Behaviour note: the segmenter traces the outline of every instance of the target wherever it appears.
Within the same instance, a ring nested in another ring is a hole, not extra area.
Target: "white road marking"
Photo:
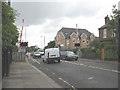
[[[39,64],[41,63],[37,61],[38,60],[32,59],[33,61],[38,63]]]
[[[71,85],[68,81],[63,80],[62,78],[57,78],[62,81],[73,88],[75,88],[75,87]]]
[[[97,68],[100,69],[104,69],[102,68]]]
[[[88,65],[84,65],[82,66],[86,66]]]
[[[119,71],[114,70],[111,71],[119,73],[117,72]]]
[[[60,80],[62,80],[62,78],[57,78]]]
[[[85,64],[81,64],[79,65],[83,65]]]
[[[32,60],[35,62],[35,60],[33,58]]]
[[[120,72],[116,70],[112,70],[99,67],[92,66],[88,66],[84,64],[80,63],[80,64],[72,62],[60,60],[63,62],[71,63],[71,64],[84,66],[87,67],[99,69],[107,71],[112,71],[113,72],[120,73]]]
[[[96,67],[94,68],[98,68],[100,67]]]
[[[93,65],[91,68],[95,68]]]
[[[54,75],[56,74],[52,72],[53,76]]]
[[[39,64],[41,63],[36,60],[35,61]]]
[[[92,77],[87,78],[90,80],[94,78]]]

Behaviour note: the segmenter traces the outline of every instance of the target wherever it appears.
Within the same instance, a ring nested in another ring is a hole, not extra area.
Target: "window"
[[[87,45],[89,45],[89,41],[87,39]]]
[[[59,37],[60,39],[60,34]]]
[[[73,38],[73,43],[75,43],[75,38]]]
[[[107,38],[107,30],[105,28],[103,31],[103,38]]]
[[[66,44],[68,45],[69,44],[69,40],[66,40]]]
[[[83,43],[87,42],[86,41],[86,39],[83,39]]]
[[[115,37],[115,35],[116,35],[114,31],[112,31],[112,33],[111,37]],[[114,30],[115,30],[115,29],[114,28]]]

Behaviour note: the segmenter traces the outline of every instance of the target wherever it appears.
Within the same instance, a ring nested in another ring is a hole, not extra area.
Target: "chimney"
[[[110,19],[109,20],[108,14],[105,18],[105,24],[107,24],[108,23]]]

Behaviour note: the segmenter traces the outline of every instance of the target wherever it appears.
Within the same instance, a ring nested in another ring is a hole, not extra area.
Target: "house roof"
[[[102,26],[99,28],[99,30],[104,29],[108,27],[108,24],[106,24]]]
[[[63,27],[63,28],[58,31],[58,32],[62,32],[65,38],[70,38],[70,35],[73,33],[77,34],[76,29],[77,28],[69,28]],[[78,29],[78,33],[80,38],[83,33],[84,33],[87,35],[87,39],[90,39],[90,36],[93,34],[88,31],[89,30],[83,29]]]

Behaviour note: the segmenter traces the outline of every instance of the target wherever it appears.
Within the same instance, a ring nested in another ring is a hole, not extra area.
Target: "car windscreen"
[[[39,54],[39,52],[35,52],[35,54]]]
[[[74,52],[68,51],[67,50],[67,54],[76,54]]]

